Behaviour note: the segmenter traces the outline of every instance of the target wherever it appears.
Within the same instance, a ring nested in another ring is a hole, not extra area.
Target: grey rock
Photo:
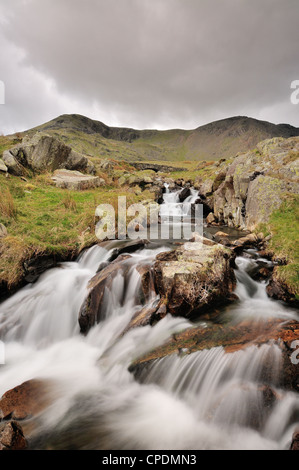
[[[67,189],[77,191],[89,189],[99,187],[105,185],[105,181],[98,177],[87,175],[85,175],[80,172],[63,169],[64,170],[56,170],[53,174],[52,179],[56,184],[56,186],[63,189]]]
[[[73,170],[84,171],[90,173],[95,173],[94,165],[83,155],[76,152],[59,140],[49,135],[39,132],[32,137],[26,136],[23,140],[22,144],[4,153],[3,160],[8,167],[10,172],[19,176],[24,173],[23,168],[28,168],[36,172],[52,171],[63,168]]]
[[[1,158],[0,161],[0,170],[1,172],[5,172],[5,174],[8,170],[8,169],[3,160]]]

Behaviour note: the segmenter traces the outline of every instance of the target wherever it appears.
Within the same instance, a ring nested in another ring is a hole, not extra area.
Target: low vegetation
[[[8,236],[0,240],[0,281],[9,286],[16,286],[23,276],[23,262],[37,255],[52,254],[64,258],[69,258],[97,241],[95,235],[95,210],[98,205],[104,203],[109,203],[113,205],[117,213],[118,196],[126,196],[128,205],[147,199],[151,199],[152,195],[146,192],[139,196],[132,192],[110,185],[95,189],[86,191],[70,193],[66,190],[56,188],[52,183],[48,175],[40,175],[27,181],[11,176],[7,179],[4,174],[0,175],[0,222],[6,226],[8,231]]]
[[[269,251],[273,252],[278,260],[280,260],[281,265],[277,267],[277,274],[279,278],[283,283],[287,284],[291,291],[299,298],[299,255],[298,251],[299,241],[299,195],[289,195],[279,210],[275,211],[271,216],[268,224],[260,227],[266,234],[270,233],[272,237],[268,247]]]

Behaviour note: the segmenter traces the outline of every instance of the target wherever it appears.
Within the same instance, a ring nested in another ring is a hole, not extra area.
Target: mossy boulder
[[[167,311],[172,314],[187,317],[194,311],[200,312],[219,304],[227,302],[232,299],[232,294],[235,284],[235,275],[232,267],[232,263],[234,256],[232,252],[221,245],[215,244],[209,240],[204,240],[201,242],[188,243],[180,247],[176,250],[158,255],[154,267],[155,281],[159,294],[167,307]]]

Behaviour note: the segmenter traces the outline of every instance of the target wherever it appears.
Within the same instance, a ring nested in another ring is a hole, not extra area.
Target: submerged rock
[[[190,196],[191,192],[191,191],[189,187],[185,187],[179,194],[179,201],[182,203],[183,202]]]
[[[131,268],[131,264],[126,261],[132,257],[129,255],[120,255],[117,259],[113,261],[94,276],[90,281],[88,285],[89,293],[80,310],[79,317],[79,322],[81,333],[86,334],[95,324],[100,322],[102,318],[102,312],[101,308],[106,288],[111,290],[112,283],[115,277],[120,273],[125,276]]]

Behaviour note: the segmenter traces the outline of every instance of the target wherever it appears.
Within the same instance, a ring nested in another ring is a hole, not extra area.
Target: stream
[[[222,347],[197,352],[186,356],[174,355],[156,360],[142,373],[138,382],[128,368],[135,359],[162,344],[173,334],[200,323],[200,319],[190,321],[168,315],[154,326],[136,328],[121,336],[134,314],[143,307],[137,294],[142,286],[136,266],[153,263],[157,254],[172,249],[171,242],[153,242],[131,254],[130,267],[125,277],[120,273],[114,278],[111,289],[106,289],[102,307],[101,322],[92,328],[86,336],[80,335],[78,319],[80,308],[88,293],[87,285],[102,263],[107,262],[120,242],[112,241],[102,246],[94,246],[83,253],[76,262],[67,262],[44,273],[35,284],[28,285],[0,305],[0,338],[5,346],[5,364],[0,365],[0,396],[17,385],[34,378],[50,381],[51,387],[51,402],[28,429],[29,447],[35,449],[98,449],[102,450],[131,449],[154,450],[165,449],[288,449],[298,420],[299,410],[299,395],[278,389],[278,379],[281,369],[281,351],[276,344],[266,344],[260,347],[253,346],[227,355]],[[259,282],[252,279],[252,273],[261,262],[267,264],[254,249],[236,258],[237,295],[239,299],[219,312],[224,322],[253,321],[258,324],[270,318],[298,319],[298,312],[280,302],[269,299],[266,293],[266,281]],[[274,407],[267,409],[263,406],[263,392],[260,387],[261,365],[267,360],[272,372],[271,387],[279,397]],[[186,212],[196,198],[195,191],[183,204],[178,203],[177,193],[166,192],[161,210],[161,218],[172,210]],[[155,302],[159,299],[154,295],[147,302]]]

